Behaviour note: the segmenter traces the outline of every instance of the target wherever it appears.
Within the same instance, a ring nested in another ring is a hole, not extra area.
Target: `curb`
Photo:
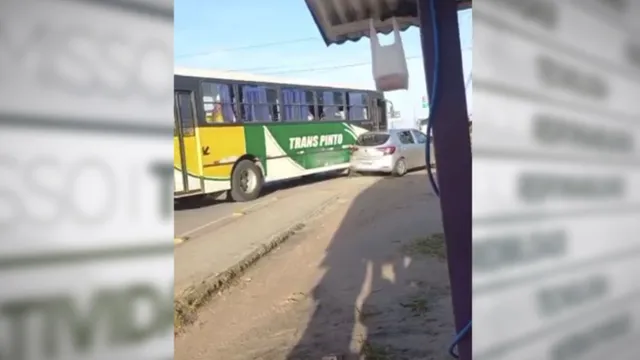
[[[221,273],[209,277],[197,284],[190,286],[179,294],[174,297],[174,333],[178,334],[182,327],[192,324],[197,319],[197,311],[211,300],[216,294],[232,285],[233,281],[258,261],[273,250],[305,228],[307,224],[324,213],[332,205],[337,203],[342,194],[337,194],[322,203],[315,209],[305,215],[299,220],[274,236],[267,242],[250,253],[237,263]]]

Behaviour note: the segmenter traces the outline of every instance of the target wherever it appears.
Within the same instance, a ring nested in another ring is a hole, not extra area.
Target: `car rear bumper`
[[[381,158],[375,159],[352,159],[350,162],[350,168],[355,171],[372,172],[390,172],[393,170],[394,162],[393,156],[386,156]]]

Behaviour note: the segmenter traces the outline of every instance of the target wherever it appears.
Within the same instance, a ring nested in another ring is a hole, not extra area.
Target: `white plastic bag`
[[[407,90],[409,82],[408,69],[399,28],[396,18],[392,18],[393,31],[394,35],[394,43],[386,46],[381,46],[378,38],[373,19],[369,19],[370,27],[370,33],[373,77],[378,91]]]

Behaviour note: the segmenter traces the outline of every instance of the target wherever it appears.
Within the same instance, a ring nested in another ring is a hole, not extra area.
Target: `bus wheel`
[[[253,200],[260,196],[264,181],[260,168],[253,162],[249,160],[243,160],[238,163],[233,172],[231,180],[231,189],[230,194],[232,199],[237,202],[244,202]]]

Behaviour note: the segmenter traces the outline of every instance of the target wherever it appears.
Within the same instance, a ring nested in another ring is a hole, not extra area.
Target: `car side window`
[[[399,141],[403,144],[407,145],[409,144],[413,144],[415,143],[413,138],[410,132],[408,131],[402,131],[398,133],[398,135]]]
[[[414,136],[416,139],[417,143],[421,144],[425,144],[427,141],[426,135],[419,131],[413,130],[412,132]]]

